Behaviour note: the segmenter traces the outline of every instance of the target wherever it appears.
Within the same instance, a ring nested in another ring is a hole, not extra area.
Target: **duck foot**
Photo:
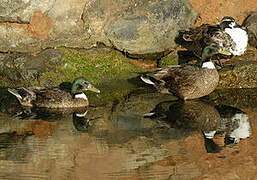
[[[226,62],[226,64],[219,62],[221,63],[215,63],[215,65],[219,66],[219,69],[217,70],[225,69],[223,68],[232,69],[230,70],[234,69],[235,65],[233,64],[227,64]]]
[[[220,67],[220,69],[224,67],[224,63],[221,62],[219,58],[217,63],[216,61],[215,64],[216,65]]]

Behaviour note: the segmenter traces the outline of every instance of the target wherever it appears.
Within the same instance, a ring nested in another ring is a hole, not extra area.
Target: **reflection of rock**
[[[247,28],[248,36],[249,40],[249,44],[254,47],[257,48],[257,12],[254,12],[252,13],[244,20],[243,25],[244,26]]]
[[[27,156],[30,151],[28,145],[27,146],[24,142],[27,137],[33,135],[30,133],[20,134],[20,135],[15,132],[11,132],[9,133],[1,133],[0,136],[0,159],[3,160],[20,161],[24,161],[26,156]]]
[[[131,94],[129,98],[124,101],[122,101],[114,107],[112,115],[112,121],[115,126],[122,129],[127,129],[134,130],[142,128],[143,114],[144,114],[148,112],[152,109],[159,103],[165,100],[165,99],[170,100],[178,99],[175,97],[170,95],[155,93],[146,93],[142,94]]]

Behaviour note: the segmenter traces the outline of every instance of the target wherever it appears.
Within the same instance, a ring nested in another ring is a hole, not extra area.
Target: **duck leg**
[[[217,61],[219,61],[214,64],[218,65],[221,69],[222,67],[223,69],[224,65],[220,60],[220,58],[221,57],[217,56]]]
[[[234,56],[228,56],[218,55],[217,57],[217,61],[219,62],[214,63],[222,69],[223,68],[229,68],[233,69],[234,67],[234,65],[229,63],[222,63],[221,60],[222,58],[229,59],[230,59]]]

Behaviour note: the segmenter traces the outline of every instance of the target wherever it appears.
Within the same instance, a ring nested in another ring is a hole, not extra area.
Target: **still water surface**
[[[43,109],[30,109],[21,107],[16,100],[2,92],[0,111],[0,179],[34,180],[55,179],[53,180],[77,179],[156,179],[256,179],[257,159],[256,145],[257,109],[256,90],[234,92],[218,93],[211,95],[211,100],[207,98],[201,100],[191,101],[184,103],[177,100],[173,96],[144,91],[131,94],[122,100],[113,102],[101,103],[92,103],[88,109],[73,110],[58,112],[50,112]]]

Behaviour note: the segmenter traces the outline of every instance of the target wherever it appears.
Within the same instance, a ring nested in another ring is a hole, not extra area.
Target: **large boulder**
[[[176,45],[174,40],[179,30],[186,28],[195,21],[197,14],[186,0],[168,0],[164,1],[160,0],[153,1],[145,0],[133,0],[131,1],[121,0],[49,0],[45,1],[33,0],[16,0],[12,1],[0,1],[0,51],[5,52],[32,52],[51,47],[58,47],[63,46],[68,47],[89,48],[101,43],[132,55],[149,55],[158,53],[162,56],[164,52],[166,52]]]
[[[102,1],[100,0],[96,0],[91,7],[85,10],[82,19],[88,24],[95,35],[102,38],[105,43],[113,46],[117,49],[125,52],[129,55],[137,55],[135,56],[146,55],[151,56],[152,54],[166,52],[171,48],[176,46],[174,40],[177,35],[179,30],[184,29],[194,22],[196,17],[196,14],[186,0],[171,0],[163,1],[159,0],[155,1],[143,0],[135,0],[131,1],[121,0],[117,1],[109,0]],[[99,29],[99,24],[104,25]]]
[[[249,38],[249,44],[254,47],[257,48],[257,12],[255,12],[251,13],[244,21],[243,24],[247,29],[248,34]]]

